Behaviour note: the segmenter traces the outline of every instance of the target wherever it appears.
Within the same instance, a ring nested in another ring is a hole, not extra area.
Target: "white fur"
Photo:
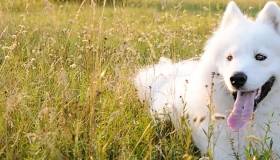
[[[210,146],[213,151],[215,160],[225,160],[236,159],[232,155],[234,151],[239,153],[244,160],[244,149],[248,144],[252,136],[263,140],[268,122],[271,128],[267,135],[273,139],[273,151],[277,158],[280,153],[280,86],[279,82],[280,78],[280,10],[276,3],[272,2],[268,2],[258,16],[255,21],[250,20],[244,16],[240,10],[234,2],[230,2],[225,12],[220,26],[206,45],[205,50],[199,61],[192,60],[188,60],[177,63],[172,63],[170,59],[162,58],[158,64],[142,69],[135,78],[135,84],[137,88],[140,99],[148,101],[151,107],[151,113],[155,119],[166,120],[170,119],[174,123],[176,127],[180,127],[180,118],[188,115],[194,141],[202,153],[206,153]],[[221,115],[227,117],[231,111],[234,102],[231,92],[235,90],[231,85],[229,79],[236,72],[243,72],[249,77],[243,90],[254,90],[260,87],[273,75],[277,78],[271,90],[262,102],[259,103],[253,119],[247,126],[238,132],[234,132],[227,126],[226,119],[222,120],[212,120],[215,115]],[[267,59],[263,61],[258,61],[254,58],[256,53],[261,53],[267,56]],[[233,60],[228,62],[226,58],[229,54],[233,56]],[[213,132],[209,146],[207,135]],[[213,131],[209,130],[210,123],[213,124]],[[205,117],[205,121],[199,121]]]

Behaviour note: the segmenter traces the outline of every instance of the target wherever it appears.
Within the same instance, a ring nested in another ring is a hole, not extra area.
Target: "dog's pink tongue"
[[[248,92],[242,92],[238,91],[237,93],[237,97],[232,111],[229,116],[227,120],[228,126],[235,131],[237,131],[245,125],[250,119],[252,115],[254,107],[254,102],[256,94],[256,91]]]

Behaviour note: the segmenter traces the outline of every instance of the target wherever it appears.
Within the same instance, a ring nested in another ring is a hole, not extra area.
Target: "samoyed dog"
[[[274,159],[280,159],[280,48],[280,9],[275,2],[268,2],[260,12],[255,20],[248,19],[234,2],[230,2],[226,9],[219,27],[207,43],[204,52],[200,58],[191,59],[175,63],[166,58],[161,58],[158,64],[152,65],[140,70],[134,80],[135,85],[138,91],[139,98],[149,104],[151,113],[155,120],[160,121],[171,120],[175,127],[179,128],[182,124],[182,118],[186,118],[191,128],[192,136],[195,144],[200,150],[203,155],[211,150],[214,160],[245,159],[245,151],[249,144],[257,149],[271,148]]]

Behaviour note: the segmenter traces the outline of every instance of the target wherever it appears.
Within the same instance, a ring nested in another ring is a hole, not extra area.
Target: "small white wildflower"
[[[73,69],[77,67],[78,66],[74,63],[70,65],[70,68],[74,68]]]
[[[5,60],[7,60],[11,59],[11,57],[7,55],[5,56]]]
[[[209,9],[208,7],[204,6],[203,5],[203,10],[206,11],[210,10]]]

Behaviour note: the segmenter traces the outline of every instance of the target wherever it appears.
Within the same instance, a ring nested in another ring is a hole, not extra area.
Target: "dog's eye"
[[[231,55],[229,55],[226,57],[228,61],[231,61],[233,58],[233,56]]]
[[[266,56],[259,53],[255,55],[255,59],[259,61],[262,61],[266,59],[267,57]]]

